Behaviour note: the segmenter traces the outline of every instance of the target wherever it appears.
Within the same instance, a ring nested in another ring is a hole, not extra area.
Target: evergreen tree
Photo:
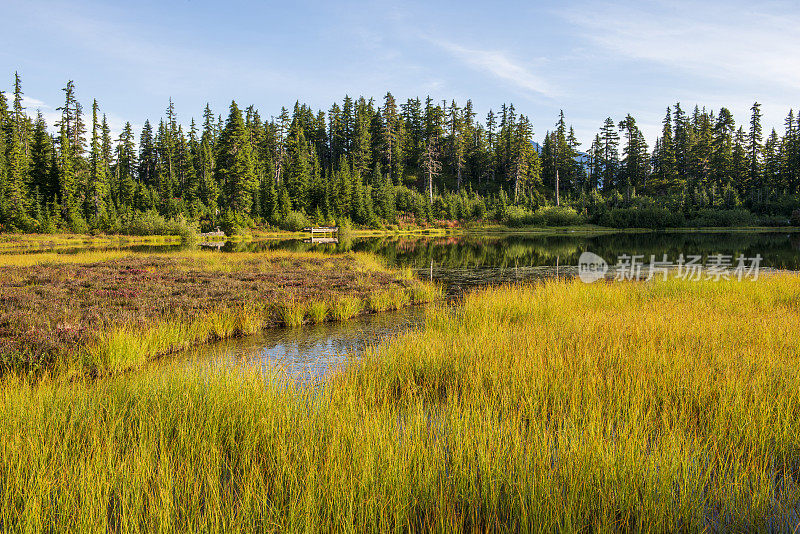
[[[762,175],[761,170],[761,155],[762,149],[761,145],[762,137],[761,112],[759,103],[755,102],[751,108],[750,128],[748,138],[748,159],[749,165],[748,184],[751,189],[757,196],[760,201],[763,193],[763,184],[761,180]]]
[[[388,174],[382,175],[380,164],[376,163],[374,167],[372,181],[373,185],[372,192],[372,197],[375,214],[382,219],[388,222],[394,222],[396,218],[394,191]]]
[[[634,118],[629,113],[625,119],[619,123],[619,130],[625,133],[626,142],[623,151],[623,157],[620,175],[619,187],[623,190],[628,201],[635,193],[637,187],[643,188],[649,173],[649,159],[646,145],[643,135],[639,129]]]
[[[302,129],[298,123],[294,121],[288,142],[287,151],[288,159],[285,172],[285,184],[295,210],[303,210],[308,207],[308,197],[312,176],[312,169],[309,162],[308,147],[306,139]]]
[[[258,184],[253,162],[252,149],[242,115],[236,103],[232,101],[227,121],[223,130],[220,135],[216,171],[219,181],[223,186],[223,194],[225,207],[230,210],[237,216],[251,213],[253,202],[253,196]]]
[[[662,135],[658,141],[658,149],[654,151],[654,179],[653,188],[655,192],[666,194],[675,194],[680,191],[680,187],[677,170],[676,156],[672,128],[672,114],[671,109],[667,106],[666,115],[662,122]]]
[[[58,193],[58,175],[54,173],[53,160],[55,156],[52,139],[47,130],[47,125],[40,111],[37,116],[34,129],[31,150],[30,189],[38,192],[42,199],[45,206],[55,200]]]
[[[157,156],[154,143],[153,131],[149,120],[146,120],[140,136],[138,166],[139,181],[145,186],[152,187],[156,185]]]
[[[618,151],[619,137],[615,127],[614,121],[609,117],[605,121],[603,126],[600,131],[602,143],[602,160],[601,164],[602,170],[601,174],[603,191],[607,192],[617,187],[617,177],[619,166],[619,155]]]
[[[90,156],[90,172],[87,186],[86,213],[92,227],[98,228],[105,224],[108,213],[108,196],[109,192],[108,179],[108,169],[103,155],[100,125],[98,121],[98,111],[99,107],[96,100],[94,100],[92,110],[92,132]]]
[[[132,127],[130,123],[126,122],[117,142],[116,153],[115,182],[117,190],[116,195],[118,206],[124,210],[130,209],[133,203],[134,194],[136,189],[135,170],[137,167],[137,162],[135,148],[135,139]]]

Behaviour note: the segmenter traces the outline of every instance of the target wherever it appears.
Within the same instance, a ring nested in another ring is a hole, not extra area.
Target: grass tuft
[[[362,301],[356,297],[344,296],[339,298],[331,304],[330,313],[331,317],[335,320],[340,321],[348,320],[360,313],[362,309]]]
[[[328,317],[328,303],[322,300],[314,300],[308,304],[308,318],[312,324],[317,324],[324,323]]]

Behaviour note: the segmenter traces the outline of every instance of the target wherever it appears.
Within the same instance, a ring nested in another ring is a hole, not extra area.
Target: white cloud
[[[23,106],[28,109],[38,109],[43,110],[52,108],[44,102],[38,99],[31,97],[27,95],[23,95],[22,100]]]
[[[506,52],[498,50],[484,50],[464,47],[452,42],[440,40],[432,40],[432,42],[466,64],[477,70],[486,72],[524,91],[550,97],[554,96],[555,90],[539,76],[522,63],[514,59]]]
[[[53,133],[57,133],[56,128],[56,123],[61,120],[62,114],[55,107],[39,99],[27,95],[23,95],[23,104],[26,114],[34,118],[40,112]],[[121,133],[126,121],[122,118],[112,112],[104,112],[101,107],[98,120],[101,121],[104,113],[105,113],[112,139],[116,141]],[[91,126],[91,109],[89,109],[88,115],[84,112],[84,118],[87,122],[89,129]],[[135,132],[141,131],[142,125],[138,124],[131,124]]]
[[[790,5],[777,3],[760,3],[738,4],[731,2],[701,2],[645,2],[583,7],[559,12],[570,22],[581,28],[583,36],[619,56],[658,63],[681,71],[738,84],[745,82],[766,83],[790,89],[800,89],[800,31],[800,17]]]

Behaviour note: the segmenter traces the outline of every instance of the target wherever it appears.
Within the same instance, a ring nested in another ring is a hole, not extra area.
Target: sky
[[[761,102],[766,135],[773,126],[781,133],[788,109],[800,107],[800,4],[796,1],[662,1],[604,2],[585,0],[554,2],[519,1],[302,1],[269,2],[176,0],[124,2],[4,0],[0,9],[6,19],[0,38],[0,90],[12,92],[14,71],[21,75],[28,113],[40,110],[51,123],[58,117],[66,80],[74,80],[78,98],[88,111],[95,97],[116,134],[127,120],[138,130],[147,118],[157,123],[172,97],[181,123],[200,116],[206,103],[225,118],[232,98],[242,107],[253,104],[266,119],[298,100],[323,111],[346,95],[382,98],[388,90],[400,101],[413,97],[455,100],[462,105],[470,98],[482,122],[487,111],[508,102],[532,120],[537,140],[553,127],[561,109],[586,148],[607,116],[618,122],[628,113],[635,117],[652,147],[668,105],[678,102],[689,112],[696,104],[716,110],[725,105],[733,112],[738,124],[747,124],[753,101]]]

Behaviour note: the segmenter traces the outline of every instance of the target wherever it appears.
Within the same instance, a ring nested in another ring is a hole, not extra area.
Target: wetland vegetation
[[[800,499],[800,277],[778,273],[752,282],[585,283],[553,280],[538,285],[488,288],[466,295],[460,308],[433,306],[427,310],[424,328],[372,349],[340,368],[320,389],[301,387],[274,371],[235,367],[169,366],[97,380],[31,382],[10,374],[1,381],[0,520],[3,530],[210,531],[530,531],[795,531]]]
[[[255,333],[264,328],[278,325],[299,326],[306,322],[348,319],[360,313],[382,311],[434,300],[440,292],[435,285],[415,280],[409,271],[387,269],[376,257],[360,253],[327,256],[317,253],[270,252],[261,254],[218,254],[202,251],[144,255],[112,250],[74,254],[0,255],[0,371],[35,372],[57,369],[100,373],[118,371],[141,365],[149,359],[206,341]]]

